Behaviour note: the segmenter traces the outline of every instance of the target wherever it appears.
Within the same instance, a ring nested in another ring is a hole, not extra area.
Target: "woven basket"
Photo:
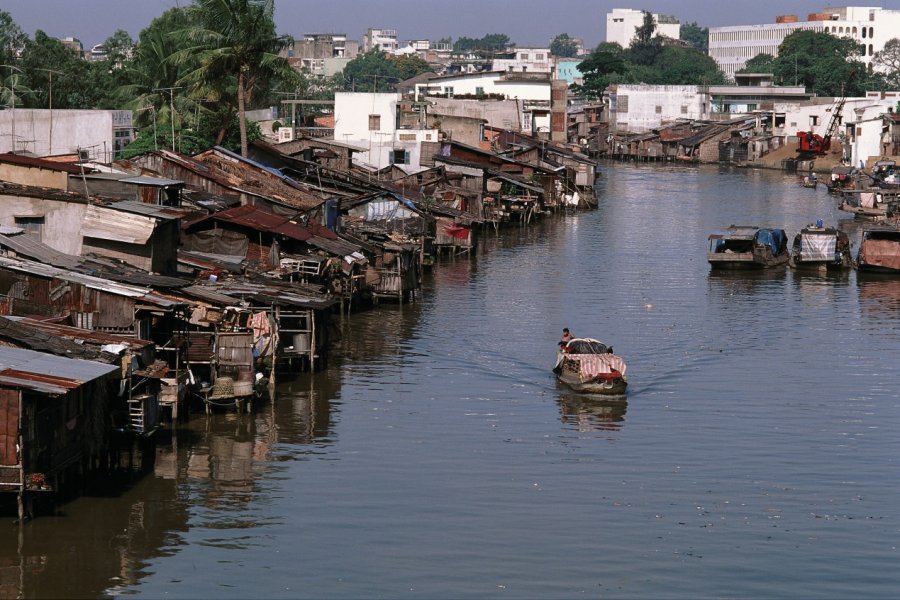
[[[211,390],[209,398],[212,400],[235,398],[234,382],[232,378],[228,377],[218,377],[215,381]]]

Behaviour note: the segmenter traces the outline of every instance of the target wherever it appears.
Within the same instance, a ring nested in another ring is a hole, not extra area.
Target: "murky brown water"
[[[327,372],[279,385],[274,401],[262,404],[253,416],[201,415],[160,441],[155,469],[116,497],[82,498],[65,506],[62,515],[18,525],[0,521],[0,595],[11,597],[353,598],[788,597],[891,598],[900,586],[898,543],[900,536],[900,391],[900,281],[843,276],[809,277],[786,271],[761,275],[712,275],[704,259],[708,232],[733,223],[781,226],[790,234],[816,219],[846,219],[823,190],[802,189],[795,178],[772,172],[604,165],[600,210],[490,237],[477,258],[438,266],[421,303],[384,307],[340,322],[342,338]],[[627,403],[610,404],[575,395],[557,386],[550,374],[557,337],[563,327],[608,341],[628,361],[631,384]],[[858,241],[858,224],[843,224]]]

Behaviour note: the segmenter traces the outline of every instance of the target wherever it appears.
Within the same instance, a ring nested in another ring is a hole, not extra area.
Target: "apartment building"
[[[860,48],[860,60],[867,65],[871,64],[875,54],[884,48],[885,43],[891,39],[900,36],[900,10],[889,10],[879,7],[839,7],[825,9],[807,16],[807,20],[802,21],[795,15],[784,15],[776,17],[775,22],[770,24],[715,27],[709,28],[709,54],[728,78],[733,79],[735,73],[743,67],[749,59],[763,53],[777,56],[779,46],[787,36],[799,30],[809,30],[852,39]]]

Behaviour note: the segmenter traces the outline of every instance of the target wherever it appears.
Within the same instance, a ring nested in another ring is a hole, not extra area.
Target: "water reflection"
[[[620,429],[624,421],[627,408],[627,401],[625,397],[617,398],[611,398],[606,396],[560,392],[558,401],[561,422],[579,432],[598,431],[616,431]]]
[[[860,309],[865,313],[896,322],[900,316],[900,280],[896,276],[892,277],[857,273],[857,284],[859,295]]]
[[[136,584],[146,575],[146,567],[151,560],[172,554],[170,549],[187,529],[187,505],[180,499],[175,481],[148,476],[134,481],[134,488],[122,486],[117,487],[124,495],[85,496],[65,505],[56,516],[45,516],[23,524],[5,528],[0,534],[0,598],[16,598],[109,597],[109,590]]]

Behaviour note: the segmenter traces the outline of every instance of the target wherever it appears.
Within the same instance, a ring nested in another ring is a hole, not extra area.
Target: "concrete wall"
[[[0,163],[0,181],[6,181],[26,185],[51,188],[66,191],[68,184],[68,173],[59,171],[46,170],[41,168],[7,164]]]
[[[402,101],[398,93],[362,93],[342,92],[335,95],[335,140],[367,149],[365,152],[355,153],[354,159],[378,168],[390,165],[390,152],[402,149],[410,155],[408,165],[419,165],[421,153],[420,142],[437,142],[439,134],[437,130],[427,129],[397,129],[397,105]],[[370,115],[378,115],[378,127],[370,130]]]
[[[131,134],[132,111],[27,109],[17,108],[13,110],[0,110],[0,131],[7,135],[0,136],[0,153],[12,151],[13,134],[16,140],[15,147],[16,152],[29,152],[37,156],[44,156],[75,153],[80,149],[86,150],[92,159],[102,162],[112,162],[116,146],[115,128]]]
[[[72,255],[80,255],[82,250],[81,227],[86,208],[86,204],[16,196],[0,195],[0,225],[17,226],[15,217],[44,217],[40,241],[56,250]]]
[[[633,132],[637,133],[649,131],[667,123],[680,119],[707,119],[709,115],[709,103],[706,95],[699,92],[698,86],[666,86],[637,84],[635,85],[618,85],[610,106],[610,124],[612,130]]]
[[[550,78],[521,79],[515,78],[507,79],[504,73],[490,72],[470,74],[456,77],[438,78],[416,85],[416,94],[420,99],[429,90],[435,93],[444,94],[452,93],[453,95],[502,94],[508,99],[550,101]]]

